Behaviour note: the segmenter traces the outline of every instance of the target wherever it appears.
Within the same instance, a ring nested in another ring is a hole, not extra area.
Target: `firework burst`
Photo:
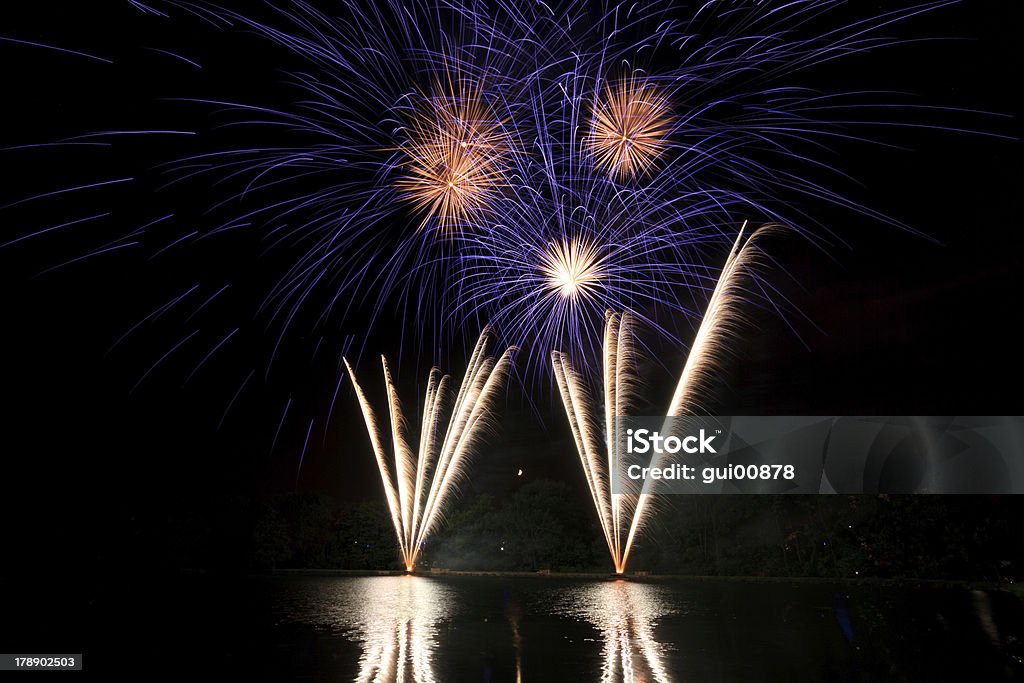
[[[409,423],[404,413],[386,358],[381,358],[387,395],[388,420],[382,424],[363,391],[348,360],[344,360],[361,408],[381,478],[401,554],[407,571],[413,571],[424,542],[443,516],[443,510],[464,474],[469,460],[491,418],[492,404],[509,371],[513,349],[507,349],[497,360],[487,355],[488,336],[486,330],[476,344],[465,376],[455,397],[446,429],[442,421],[449,400],[451,378],[434,368],[428,377],[418,448],[414,450],[409,433]],[[392,444],[388,449],[385,428]]]
[[[457,85],[450,81],[444,85],[439,82],[435,90],[444,93],[424,99],[409,127],[409,141],[400,148],[407,159],[401,164],[401,175],[396,182],[401,195],[425,216],[420,226],[426,227],[432,220],[444,235],[469,223],[472,214],[480,212],[502,187],[510,148],[508,137],[483,98],[483,89]],[[469,93],[455,92],[464,87]]]
[[[899,42],[894,26],[957,1],[927,0],[863,14],[844,0],[778,2],[749,0],[523,3],[280,0],[251,5],[194,0],[153,0],[131,26],[167,38],[168,29],[197,32],[186,42],[240,40],[231,56],[273,66],[244,97],[205,88],[235,76],[236,61],[218,62],[217,50],[146,50],[145,69],[179,69],[197,88],[168,93],[173,98],[175,124],[96,132],[3,151],[19,155],[55,145],[96,152],[145,137],[172,135],[183,143],[169,153],[148,148],[157,172],[88,177],[69,187],[45,187],[0,209],[15,212],[49,202],[61,210],[56,220],[37,223],[13,216],[12,225],[32,225],[0,242],[3,251],[20,249],[32,239],[102,225],[117,229],[57,267],[133,252],[164,265],[145,286],[184,293],[150,310],[114,346],[158,319],[171,335],[137,371],[147,383],[177,364],[188,381],[221,366],[226,406],[243,405],[262,379],[295,380],[278,367],[330,357],[334,398],[344,375],[332,359],[364,351],[344,346],[395,324],[406,346],[430,349],[436,363],[443,349],[468,348],[489,322],[503,345],[528,345],[526,364],[534,378],[550,381],[549,350],[572,350],[581,366],[599,359],[605,310],[632,310],[636,322],[671,344],[683,341],[700,313],[690,308],[691,290],[706,289],[706,275],[732,242],[740,219],[783,224],[811,240],[826,240],[829,231],[814,217],[824,203],[891,224],[899,224],[843,195],[848,180],[828,148],[835,142],[871,140],[875,124],[913,127],[918,114],[952,110],[911,105],[894,93],[828,91],[827,68]],[[129,226],[113,221],[120,211],[82,213],[76,198],[123,191],[148,198]],[[281,421],[300,412],[284,393],[308,391],[297,382],[280,390]],[[112,59],[74,51],[60,53],[107,70]],[[252,268],[224,253],[253,255]],[[170,274],[190,274],[177,286],[165,281]],[[920,125],[941,129],[948,117]],[[227,356],[247,359],[225,369]],[[92,158],[77,165],[95,174]],[[15,39],[18,50],[38,43]]]
[[[654,162],[668,149],[673,120],[667,98],[660,95],[655,86],[635,72],[615,83],[607,85],[593,107],[591,129],[586,145],[599,167],[622,180],[653,171]]]
[[[217,206],[251,205],[212,230],[237,230],[238,225],[264,225],[274,232],[273,246],[294,249],[293,264],[273,282],[261,310],[273,316],[282,336],[301,318],[300,309],[325,301],[315,319],[321,325],[368,309],[371,322],[386,308],[415,315],[417,334],[441,320],[444,329],[465,330],[490,322],[509,345],[533,341],[535,360],[570,337],[586,359],[599,344],[604,310],[631,310],[675,342],[695,312],[682,305],[710,255],[734,237],[737,216],[787,224],[814,239],[807,216],[791,207],[793,199],[831,202],[879,218],[819,180],[833,171],[811,154],[838,133],[828,120],[846,95],[811,92],[787,82],[805,68],[893,43],[880,29],[948,3],[939,0],[836,26],[823,19],[843,6],[836,0],[801,3],[712,2],[693,7],[666,1],[646,5],[569,3],[523,7],[454,2],[430,10],[395,0],[378,6],[347,0],[331,15],[299,1],[263,17],[210,4],[175,0],[169,4],[210,19],[215,26],[240,26],[261,35],[305,65],[292,77],[301,97],[281,108],[206,101],[236,111],[239,123],[301,132],[308,144],[228,149],[183,160],[186,175],[249,178],[242,193],[218,201]],[[808,28],[811,15],[823,28]]]
[[[631,310],[639,322],[669,340],[679,337],[675,325],[694,316],[684,290],[703,287],[706,272],[699,248],[715,246],[731,228],[727,218],[709,210],[716,200],[705,193],[668,194],[656,181],[643,194],[626,191],[599,171],[578,146],[569,163],[576,164],[576,175],[567,179],[552,167],[540,168],[521,159],[512,176],[516,179],[486,212],[488,229],[459,234],[453,241],[459,252],[458,279],[453,282],[454,304],[452,315],[458,321],[477,320],[491,324],[504,341],[524,347],[529,375],[539,379],[551,348],[581,350],[585,364],[600,353],[605,310]],[[556,158],[555,150],[545,150],[545,158]]]
[[[538,266],[540,273],[547,278],[547,285],[550,290],[571,303],[580,298],[591,299],[594,295],[593,289],[598,287],[607,274],[603,266],[602,259],[595,245],[578,239],[574,239],[567,243],[563,241],[549,245],[548,249],[541,254]]]

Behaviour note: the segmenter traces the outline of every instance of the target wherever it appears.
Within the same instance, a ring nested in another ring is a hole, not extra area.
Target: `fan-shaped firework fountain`
[[[556,379],[570,424],[587,482],[617,573],[624,571],[624,551],[622,541],[626,531],[622,526],[622,519],[632,519],[635,497],[612,493],[612,477],[621,472],[622,458],[617,445],[615,416],[624,414],[627,407],[633,376],[629,368],[633,358],[628,313],[621,315],[609,312],[606,321],[603,377],[604,381],[606,442],[603,448],[599,441],[601,427],[600,416],[592,412],[593,403],[579,375],[572,365],[568,355],[558,351],[551,353]],[[606,457],[607,465],[602,460],[602,449]]]
[[[472,451],[489,419],[491,403],[507,374],[514,348],[507,349],[497,361],[486,355],[488,335],[486,329],[474,348],[467,371],[452,407],[447,429],[440,431],[452,379],[434,367],[428,378],[418,450],[415,455],[409,439],[408,422],[403,412],[386,358],[381,356],[386,387],[391,440],[390,467],[386,441],[375,413],[365,395],[348,360],[344,361],[359,401],[380,473],[389,510],[407,571],[412,571],[424,542],[441,517],[444,505],[455,489]]]
[[[551,355],[557,382],[595,508],[617,573],[623,573],[637,535],[649,514],[652,479],[647,479],[639,491],[627,490],[631,480],[623,474],[624,460],[615,418],[628,415],[636,381],[630,314],[606,314],[603,361],[604,419],[604,444],[601,440],[602,423],[582,379],[573,367],[567,354],[555,350]],[[758,251],[752,243],[772,228],[764,227],[754,232],[745,242],[741,230],[715,286],[666,415],[671,418],[695,413],[700,407],[697,399],[722,355],[725,345],[734,333],[741,316],[739,305],[744,299],[742,281],[756,262]],[[663,467],[662,455],[656,455],[651,467]],[[612,481],[617,478],[621,483],[620,493],[613,492]]]

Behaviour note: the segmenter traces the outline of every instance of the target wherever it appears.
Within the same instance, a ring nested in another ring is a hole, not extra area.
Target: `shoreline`
[[[366,570],[290,568],[273,570],[269,575],[278,577],[295,576],[321,576],[358,577],[381,576],[409,576],[436,578],[462,577],[564,579],[599,581],[625,580],[639,582],[659,582],[663,581],[804,584],[828,584],[897,587],[974,589],[983,590],[1004,590],[1024,597],[1024,585],[985,580],[899,578],[741,576],[728,576],[628,573],[620,575],[606,572],[508,571],[469,570],[415,571],[409,573],[403,570]]]

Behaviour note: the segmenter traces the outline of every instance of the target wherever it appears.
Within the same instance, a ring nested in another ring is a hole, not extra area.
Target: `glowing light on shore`
[[[621,180],[652,170],[655,162],[668,146],[668,137],[672,127],[672,118],[668,102],[647,79],[635,72],[615,83],[608,84],[594,106],[588,146],[598,165]]]
[[[359,384],[348,360],[343,359],[357,395],[382,481],[389,510],[406,570],[413,571],[424,541],[443,516],[443,508],[455,490],[469,460],[492,416],[491,406],[509,371],[513,348],[507,349],[497,360],[486,355],[489,335],[486,330],[474,348],[466,374],[455,398],[446,430],[442,422],[449,400],[451,377],[433,368],[428,378],[418,449],[415,453],[410,441],[409,424],[403,412],[386,358],[381,357],[388,402],[388,426],[391,446],[388,450],[382,425]]]
[[[649,514],[652,479],[646,479],[639,491],[630,487],[635,482],[624,473],[624,444],[618,433],[615,417],[628,416],[637,381],[630,315],[607,312],[603,351],[603,424],[583,380],[574,369],[567,354],[557,351],[551,353],[555,376],[588,486],[616,572],[624,573],[632,547]],[[773,227],[760,228],[744,241],[745,223],[731,250],[713,291],[668,410],[667,418],[691,415],[700,411],[698,397],[706,388],[742,318],[741,305],[745,299],[742,282],[757,262],[758,250],[753,243]],[[650,467],[664,467],[664,455],[655,455]]]

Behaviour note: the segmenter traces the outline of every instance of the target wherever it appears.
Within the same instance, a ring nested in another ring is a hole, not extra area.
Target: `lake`
[[[197,577],[141,591],[113,608],[98,601],[99,622],[87,631],[84,669],[95,671],[127,669],[216,674],[234,680],[331,681],[971,681],[1012,680],[1021,674],[1022,604],[1008,592],[791,582],[704,580],[612,580],[486,576],[275,576],[232,580]]]

